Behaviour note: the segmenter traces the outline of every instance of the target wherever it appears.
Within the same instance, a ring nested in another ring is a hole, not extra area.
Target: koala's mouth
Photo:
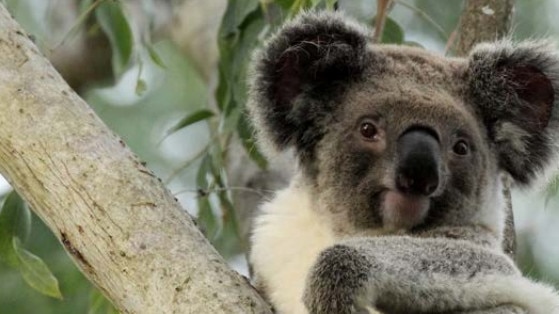
[[[386,190],[381,193],[381,210],[383,225],[387,230],[393,230],[410,229],[422,223],[427,215],[431,201],[429,197],[421,195],[416,195],[405,193],[395,190]]]

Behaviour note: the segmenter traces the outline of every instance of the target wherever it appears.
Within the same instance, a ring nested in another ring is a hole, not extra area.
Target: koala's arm
[[[423,239],[404,236],[388,236],[384,237],[352,239],[333,246],[322,252],[309,275],[304,296],[304,302],[310,313],[370,313],[373,308],[381,313],[399,314],[404,313],[465,313],[488,314],[511,313],[559,313],[559,299],[552,288],[532,282],[521,275],[510,259],[503,254],[462,240],[436,239]]]

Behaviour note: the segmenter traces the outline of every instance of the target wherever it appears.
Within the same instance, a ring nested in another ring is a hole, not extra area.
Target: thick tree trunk
[[[197,229],[192,220],[160,182],[96,116],[86,103],[75,94],[12,19],[7,11],[0,4],[0,171],[57,236],[68,252],[90,280],[97,285],[122,313],[270,313],[269,307],[243,278],[230,269]]]
[[[457,31],[457,42],[453,52],[460,56],[467,55],[476,44],[487,41],[493,41],[504,37],[509,34],[514,6],[514,0],[466,0],[464,4],[464,10],[461,16],[459,25]],[[507,220],[506,220],[503,245],[504,251],[509,255],[514,258],[516,250],[516,235],[514,227],[514,218],[512,208],[511,196],[509,180],[507,178],[503,191],[504,197],[506,201]]]
[[[509,34],[514,6],[514,0],[466,0],[457,31],[457,42],[454,50],[457,55],[466,55],[476,44],[487,41],[493,41],[504,37]]]

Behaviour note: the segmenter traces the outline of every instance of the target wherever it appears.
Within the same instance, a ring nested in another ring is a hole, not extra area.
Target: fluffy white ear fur
[[[313,201],[308,190],[301,185],[297,184],[295,180],[288,188],[277,193],[274,199],[262,206],[260,215],[255,219],[252,240],[252,247],[250,259],[253,266],[259,272],[254,275],[259,278],[266,278],[264,285],[270,293],[269,297],[275,306],[278,313],[291,314],[306,314],[307,312],[302,300],[307,275],[322,250],[334,244],[334,238],[328,221],[317,214],[317,210],[312,208]]]

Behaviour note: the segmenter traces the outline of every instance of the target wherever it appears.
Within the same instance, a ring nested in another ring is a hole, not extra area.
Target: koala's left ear
[[[507,41],[478,45],[471,53],[469,63],[469,89],[471,100],[476,107],[488,131],[489,136],[495,147],[501,168],[508,172],[519,184],[528,184],[543,167],[550,162],[557,149],[559,138],[559,57],[553,50],[551,44],[544,42],[526,42],[515,45]]]
[[[341,93],[341,89],[360,76],[367,64],[368,58],[368,32],[342,13],[324,12],[307,12],[288,22],[274,35],[255,56],[253,61],[252,78],[250,85],[250,97],[247,106],[258,131],[261,145],[266,143],[264,150],[273,153],[295,147],[307,153],[321,135],[320,120],[333,110],[333,97]]]

